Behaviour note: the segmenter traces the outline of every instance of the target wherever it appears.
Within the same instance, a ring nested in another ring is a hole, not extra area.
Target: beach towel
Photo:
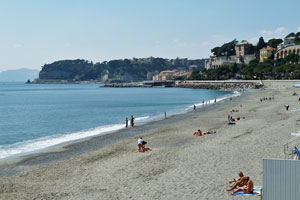
[[[300,159],[300,153],[299,149],[295,146],[295,151],[297,155],[298,159],[299,161]]]
[[[228,125],[236,125],[236,123],[234,122],[228,122]]]
[[[245,196],[260,196],[261,195],[261,191],[262,187],[261,186],[258,186],[254,187],[254,190],[252,194],[249,194],[245,193],[242,191],[232,194],[234,196],[240,195]]]
[[[147,151],[151,149],[149,148],[145,148],[142,152],[146,152]],[[140,152],[139,150],[132,150],[132,152]]]

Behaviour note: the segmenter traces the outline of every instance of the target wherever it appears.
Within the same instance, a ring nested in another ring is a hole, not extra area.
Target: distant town
[[[207,59],[197,59],[193,60],[185,58],[168,59],[151,57],[147,58],[138,58],[114,60],[94,63],[90,61],[80,59],[74,60],[65,60],[59,61],[49,64],[45,64],[39,74],[39,78],[33,82],[39,83],[64,82],[62,83],[86,81],[120,83],[124,82],[141,81],[196,80],[221,80],[244,79],[250,80],[261,79],[300,79],[300,32],[297,33],[291,33],[282,39],[277,37],[265,42],[263,37],[260,37],[258,43],[254,45],[245,40],[239,42],[235,39],[218,47],[211,49],[212,56]]]
[[[260,62],[263,62],[268,59],[277,59],[284,58],[289,55],[292,54],[300,55],[300,42],[295,43],[295,39],[299,41],[300,32],[296,34],[292,32],[283,39],[272,39],[267,43],[265,43],[262,37],[261,37],[256,49],[260,51],[255,51],[255,47],[250,43],[243,39],[241,42],[234,41],[235,55],[229,55],[231,56],[226,55],[227,51],[226,50],[225,55],[217,56],[215,55],[210,57],[205,63],[205,69],[215,69],[221,66],[226,63],[240,63],[248,65],[251,60],[259,59]]]

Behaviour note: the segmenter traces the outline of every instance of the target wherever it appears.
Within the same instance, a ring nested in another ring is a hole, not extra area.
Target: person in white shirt
[[[141,136],[138,140],[138,146],[139,152],[143,152],[143,142],[144,142]]]

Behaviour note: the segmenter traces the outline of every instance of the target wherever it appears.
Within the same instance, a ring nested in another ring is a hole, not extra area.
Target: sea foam
[[[1,145],[0,148],[0,159],[1,159],[22,154],[24,154],[36,151],[43,149],[60,144],[67,142],[78,140],[85,138],[94,136],[99,135],[103,135],[124,128],[124,124],[113,124],[115,125],[103,126],[92,129],[76,132],[62,135],[56,135],[49,137],[44,137],[33,140],[30,140],[10,145]]]

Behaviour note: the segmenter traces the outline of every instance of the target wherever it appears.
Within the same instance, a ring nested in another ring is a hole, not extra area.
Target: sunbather
[[[210,131],[202,132],[199,128],[197,132],[194,132],[193,136],[203,136],[209,134],[213,134],[217,132],[215,131]]]
[[[239,178],[237,179],[234,178],[233,180],[229,181],[230,185],[231,183],[235,183],[231,186],[231,189],[227,189],[227,191],[231,191],[236,188],[238,187],[242,187],[244,185],[241,179],[244,177],[243,172],[239,172]]]
[[[247,194],[249,194],[253,193],[254,186],[253,185],[253,181],[251,180],[250,179],[248,176],[244,176],[246,177],[241,178],[242,183],[243,181],[244,186],[240,187],[237,187],[239,188],[231,193],[233,194],[237,192],[242,191]]]
[[[203,134],[201,130],[199,128],[198,131],[193,134],[193,136],[202,136]]]
[[[216,133],[216,131],[207,131],[206,134],[212,134]]]

